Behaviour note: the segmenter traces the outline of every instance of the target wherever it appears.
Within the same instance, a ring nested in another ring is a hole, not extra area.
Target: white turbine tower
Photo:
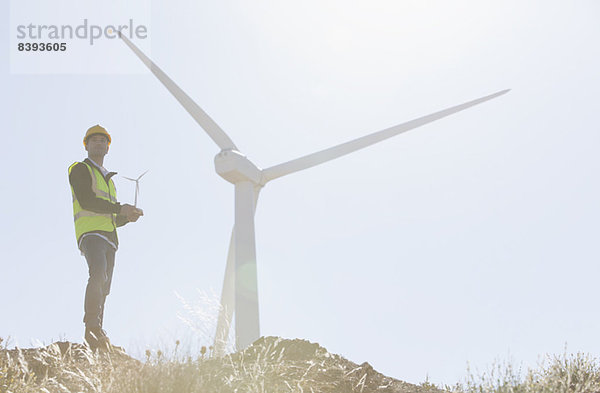
[[[229,327],[235,310],[235,337],[237,350],[244,349],[260,337],[257,283],[254,214],[260,189],[271,180],[318,165],[374,144],[399,134],[442,118],[497,97],[510,91],[505,90],[440,111],[333,147],[261,170],[240,152],[227,134],[182,90],[154,63],[124,36],[119,35],[124,41],[222,150],[215,156],[215,167],[218,174],[235,186],[235,222],[230,241],[221,300],[221,309],[218,320],[215,341],[215,351],[217,355],[223,354],[229,332]]]

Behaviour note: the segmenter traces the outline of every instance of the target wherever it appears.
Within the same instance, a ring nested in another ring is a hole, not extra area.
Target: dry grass
[[[0,337],[0,393],[46,392],[135,393],[175,393],[198,392],[231,393],[235,392],[262,393],[272,392],[325,393],[377,392],[386,393],[436,393],[444,391],[456,393],[600,393],[600,361],[583,353],[549,356],[535,369],[529,369],[526,373],[509,363],[497,363],[488,371],[476,376],[469,371],[465,382],[443,389],[427,382],[417,386],[378,374],[368,363],[357,365],[337,355],[331,354],[318,345],[301,340],[286,340],[269,336],[259,340],[243,352],[230,354],[221,358],[212,358],[203,353],[197,357],[178,355],[176,349],[169,357],[160,351],[147,351],[144,363],[132,358],[124,353],[116,352],[110,355],[90,352],[85,346],[66,342],[55,343],[43,348],[25,349],[8,349],[7,343]]]
[[[436,387],[411,385],[379,374],[367,363],[357,365],[337,355],[332,355],[319,345],[300,340],[285,340],[273,337],[260,339],[245,351],[228,355],[221,358],[189,357],[173,356],[168,358],[161,352],[149,353],[145,362],[137,361],[124,354],[93,354],[83,345],[67,343],[56,343],[44,348],[0,350],[0,393],[42,392],[173,393],[198,392],[230,393],[237,392],[259,393],[276,392],[321,392],[325,393],[376,392],[388,393],[403,392],[440,392]]]
[[[448,390],[458,393],[600,393],[600,362],[595,358],[585,353],[565,354],[548,356],[534,369],[530,369],[523,375],[522,369],[514,367],[511,363],[497,363],[488,371],[476,376],[470,372],[465,383],[459,384]]]

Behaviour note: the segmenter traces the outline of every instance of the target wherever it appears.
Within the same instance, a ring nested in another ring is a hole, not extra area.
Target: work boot
[[[93,351],[99,350],[103,352],[111,352],[111,346],[109,338],[107,336],[106,331],[99,327],[95,328],[90,328],[86,327],[85,333],[84,337],[90,348]]]

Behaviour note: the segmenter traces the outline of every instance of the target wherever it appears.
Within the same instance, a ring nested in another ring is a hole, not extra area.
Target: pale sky
[[[16,23],[48,24],[139,20],[148,26],[148,40],[134,41],[211,116],[258,167],[269,167],[499,90],[512,89],[507,95],[331,162],[271,182],[262,190],[255,218],[261,334],[307,339],[357,363],[368,362],[381,373],[410,382],[455,383],[466,375],[466,367],[485,369],[496,359],[510,359],[532,366],[542,354],[583,351],[600,357],[598,298],[600,213],[598,98],[600,94],[600,3],[596,1],[277,1],[138,1],[121,8],[111,1],[101,10],[90,2],[64,0],[42,7],[37,0],[3,2],[1,108],[5,126],[0,164],[3,169],[0,289],[0,335],[23,347],[58,340],[83,341],[83,300],[88,267],[76,248],[67,167],[86,156],[81,141],[86,129],[100,122],[114,138],[104,166],[115,171],[119,201],[133,203],[134,185],[120,176],[135,177],[150,168],[141,182],[140,204],[146,216],[120,230],[112,292],[107,300],[105,326],[113,342],[140,356],[146,348],[170,347],[177,338],[185,345],[210,344],[210,337],[197,337],[177,316],[186,312],[176,294],[195,304],[204,292],[220,294],[233,218],[233,187],[213,171],[217,146],[121,41],[104,39],[93,46],[84,41],[71,41],[65,54],[16,53]],[[38,68],[35,74],[26,72],[19,60]]]

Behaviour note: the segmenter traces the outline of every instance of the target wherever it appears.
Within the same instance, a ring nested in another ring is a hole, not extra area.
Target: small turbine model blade
[[[143,53],[127,38],[119,32],[119,36],[133,51],[150,70],[181,104],[186,110],[205,131],[214,142],[223,150],[233,149],[237,150],[236,146],[230,138],[206,112],[199,106],[173,81],[155,64]]]
[[[149,170],[146,170],[145,172],[140,175],[137,179],[139,181],[143,176],[149,172]]]
[[[393,127],[364,136],[342,144],[271,167],[263,170],[263,185],[269,181],[282,176],[309,168],[351,153],[382,141],[402,133],[424,125],[479,104],[497,97],[508,92],[510,90],[504,90],[496,93],[436,112]]]

